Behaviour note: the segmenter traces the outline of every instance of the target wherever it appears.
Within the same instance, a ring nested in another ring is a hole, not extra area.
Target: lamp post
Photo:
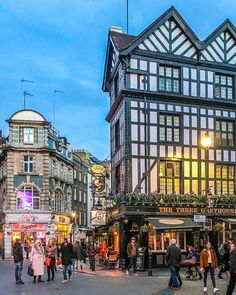
[[[76,219],[75,221],[76,217],[76,212],[73,211],[71,214],[72,218],[72,223],[73,221],[72,226],[72,233],[70,239],[73,244],[74,242],[74,235],[75,227]]]

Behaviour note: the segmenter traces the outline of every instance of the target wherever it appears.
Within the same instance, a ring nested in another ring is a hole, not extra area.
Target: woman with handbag
[[[200,270],[203,271],[204,271],[204,287],[203,291],[206,292],[207,292],[207,280],[208,272],[210,272],[212,283],[212,284],[214,288],[213,292],[215,293],[219,291],[219,290],[220,289],[216,288],[215,277],[215,269],[218,269],[217,259],[215,251],[212,248],[212,246],[210,242],[207,242],[206,247],[201,251],[200,256]]]
[[[183,264],[187,266],[188,266],[188,277],[186,276],[187,278],[191,278],[193,273],[192,268],[195,268],[196,274],[198,274],[200,280],[202,279],[202,275],[197,265],[197,259],[195,251],[194,253],[194,248],[192,246],[188,246],[188,255],[187,255]]]
[[[29,257],[32,264],[32,266],[34,273],[34,278],[33,282],[36,283],[36,278],[38,275],[38,282],[43,282],[42,277],[44,274],[44,249],[42,245],[40,240],[36,240],[36,241],[30,253]]]
[[[57,248],[53,240],[51,239],[50,238],[46,247],[46,259],[44,260],[48,259],[48,262],[46,263],[47,267],[47,274],[48,278],[47,281],[54,280],[55,270],[55,266],[57,258]],[[53,276],[50,276],[51,275]]]

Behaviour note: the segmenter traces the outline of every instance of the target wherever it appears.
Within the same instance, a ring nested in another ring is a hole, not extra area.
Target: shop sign
[[[6,214],[6,223],[49,223],[51,220],[51,215],[49,214],[44,214],[24,213],[8,214],[10,213]]]
[[[194,222],[203,223],[207,222],[206,221],[206,216],[204,215],[194,215]]]
[[[93,165],[91,169],[94,174],[101,174],[106,172],[106,167],[102,165]]]
[[[70,224],[70,217],[63,215],[65,216],[55,214],[53,219],[53,223],[64,224]]]
[[[93,210],[95,211],[91,211],[91,224],[92,226],[105,225],[106,223],[106,211],[98,210]]]
[[[232,214],[232,215],[236,214],[236,208],[213,208],[191,207],[157,207],[157,212],[162,213],[169,214],[173,213],[184,214],[210,214],[214,215],[216,214],[223,215],[227,215]]]
[[[103,176],[96,176],[98,177],[93,177],[93,185],[95,192],[96,193],[100,193],[104,191],[105,189],[105,177]]]
[[[15,231],[45,231],[45,225],[43,224],[13,224],[12,226],[12,230]]]

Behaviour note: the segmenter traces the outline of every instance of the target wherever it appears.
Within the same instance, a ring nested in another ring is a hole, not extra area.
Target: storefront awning
[[[161,232],[170,231],[191,231],[194,229],[198,229],[202,226],[200,225],[195,223],[189,218],[174,218],[165,217],[161,218],[148,218],[149,222],[154,226],[157,231],[163,231]]]
[[[224,222],[226,222],[230,224],[236,224],[236,218],[221,218],[220,220]]]

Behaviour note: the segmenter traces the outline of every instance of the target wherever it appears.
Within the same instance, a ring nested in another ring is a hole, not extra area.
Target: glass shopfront
[[[13,244],[18,238],[22,243],[33,241],[34,241],[37,239],[39,239],[44,240],[46,237],[46,225],[44,224],[12,224],[12,240]]]
[[[153,232],[149,234],[149,246],[152,252],[162,252],[167,250],[167,248],[170,244],[170,240],[174,237],[177,241],[177,243],[182,251],[186,250],[186,233],[184,232],[179,232],[173,231],[161,233],[156,231],[153,231]]]

